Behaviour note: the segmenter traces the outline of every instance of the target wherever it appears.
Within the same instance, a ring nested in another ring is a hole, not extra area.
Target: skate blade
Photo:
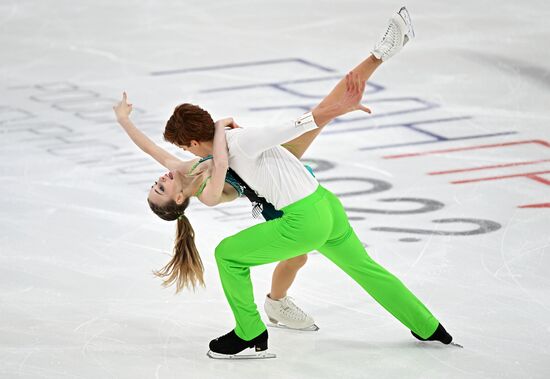
[[[207,352],[207,356],[213,359],[264,359],[277,358],[276,354],[270,353],[267,350],[253,353],[237,354],[230,355],[217,353],[210,350]]]
[[[457,343],[453,342],[451,342],[450,345],[460,348],[464,348],[463,346]]]
[[[320,328],[315,324],[305,328],[292,328],[280,323],[268,323],[267,326],[275,328],[285,329],[289,330],[302,331],[318,331]]]
[[[411,18],[409,13],[406,7],[402,7],[397,13],[399,14],[409,29],[407,33],[406,32],[407,41],[411,39],[415,38],[415,34]]]

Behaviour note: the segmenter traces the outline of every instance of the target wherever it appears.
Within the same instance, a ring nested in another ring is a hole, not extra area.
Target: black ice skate
[[[438,341],[444,344],[448,345],[450,344],[458,347],[463,348],[463,346],[459,344],[455,343],[452,342],[452,337],[445,329],[441,323],[439,323],[437,328],[435,332],[429,337],[425,339],[421,337],[412,331],[411,332],[412,335],[416,338],[421,341]]]
[[[267,352],[268,346],[268,334],[267,330],[250,341],[246,341],[237,336],[233,329],[232,331],[225,335],[211,341],[209,345],[210,349],[207,354],[210,358],[217,359],[257,359],[276,358],[276,355]],[[254,348],[256,352],[245,354],[237,354],[248,348]]]

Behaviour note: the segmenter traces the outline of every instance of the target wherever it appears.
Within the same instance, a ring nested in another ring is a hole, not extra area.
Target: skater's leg
[[[396,55],[408,41],[414,37],[414,32],[408,11],[403,7],[395,14],[391,18],[383,37],[375,46],[373,53],[352,70],[353,73],[358,75],[363,82],[367,81],[375,70],[385,61]],[[321,124],[319,128],[306,133],[294,140],[287,143],[285,147],[299,158],[301,157],[316,137],[321,131],[325,124]],[[340,101],[346,90],[346,81],[344,77],[322,101],[318,106],[330,106]]]
[[[235,333],[244,340],[250,340],[262,333],[266,328],[261,319],[254,301],[252,285],[250,278],[250,267],[292,258],[316,249],[327,240],[330,229],[330,211],[325,208],[318,210],[314,207],[324,193],[322,189],[288,207],[283,208],[285,215],[281,218],[253,226],[223,240],[216,248],[215,256],[224,292],[233,312],[236,322]]]
[[[314,318],[294,303],[293,299],[287,296],[287,292],[294,280],[298,271],[307,262],[307,253],[284,261],[279,262],[274,271],[273,275],[271,292],[266,296],[264,304],[264,309],[270,321],[276,326],[292,329],[314,331],[319,329],[315,324]]]
[[[318,250],[343,270],[368,292],[376,301],[408,328],[423,338],[427,338],[432,335],[437,328],[439,323],[422,302],[412,294],[410,290],[397,278],[377,263],[369,256],[361,242],[349,224],[341,203],[332,193],[332,200],[334,219],[334,231],[330,240]]]
[[[299,269],[304,266],[307,261],[307,255],[301,255],[291,259],[279,262],[273,273],[271,291],[269,295],[270,298],[276,300],[283,298],[287,295],[287,292],[294,280]]]
[[[315,139],[321,132],[325,125],[319,125],[319,127],[304,134],[284,144],[283,146],[299,159],[300,159]],[[379,67],[382,62],[382,60],[375,58],[372,54],[368,58],[363,61],[352,70],[363,82],[367,81],[375,70]],[[321,102],[318,106],[330,106],[340,101],[346,90],[346,77],[343,77],[325,98]]]
[[[382,64],[382,60],[376,58],[372,55],[364,60],[358,65],[354,68],[351,71],[358,75],[362,81],[367,81],[375,70]],[[344,76],[339,82],[325,98],[321,102],[318,106],[329,106],[335,103],[339,102],[346,90],[346,81]]]

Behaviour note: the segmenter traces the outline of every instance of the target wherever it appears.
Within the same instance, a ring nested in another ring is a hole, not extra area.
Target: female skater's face
[[[153,203],[161,206],[170,200],[174,201],[178,204],[182,204],[186,198],[197,192],[202,181],[202,176],[192,176],[183,174],[178,171],[171,171],[160,177],[158,179],[151,187],[148,198]]]
[[[180,204],[185,198],[182,189],[182,185],[181,180],[178,180],[181,175],[176,171],[172,172],[169,172],[158,178],[158,179],[151,188],[148,197],[149,200],[156,204],[161,205],[170,200],[173,200]]]

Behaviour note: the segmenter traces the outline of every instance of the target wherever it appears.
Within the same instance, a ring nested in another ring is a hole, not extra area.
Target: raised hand
[[[128,119],[130,114],[132,111],[132,104],[127,103],[127,96],[126,92],[123,92],[122,100],[114,106],[113,107],[116,117],[118,121],[126,119]]]

